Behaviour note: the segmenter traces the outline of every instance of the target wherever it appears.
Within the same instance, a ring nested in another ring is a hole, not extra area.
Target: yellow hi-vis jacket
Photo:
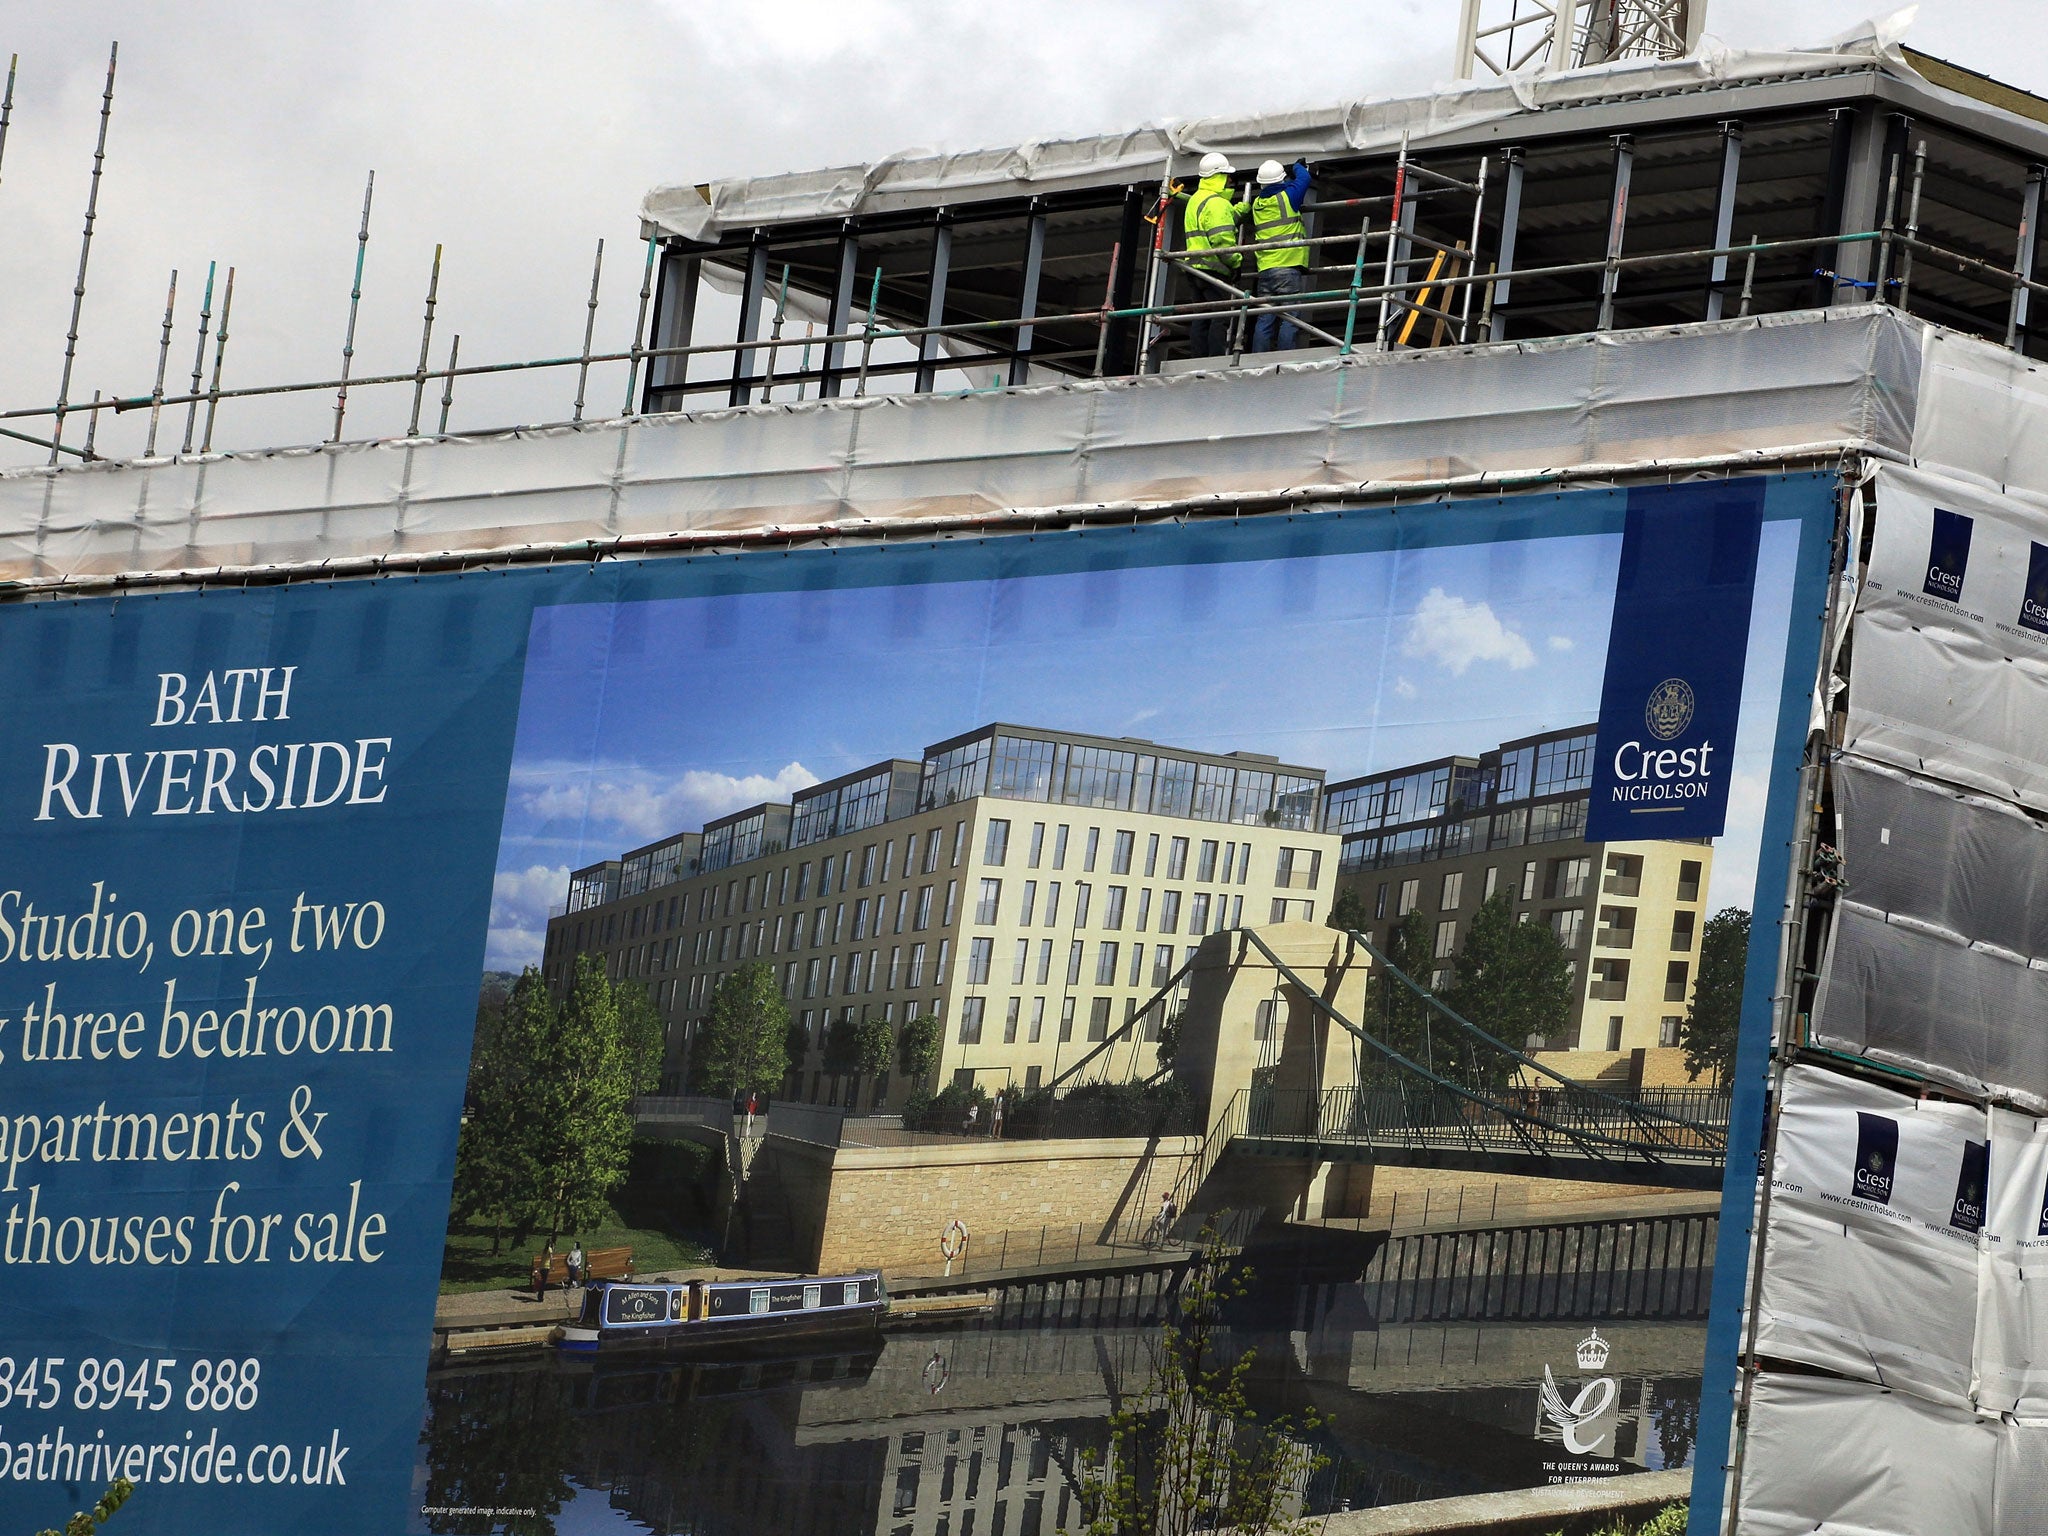
[[[1183,217],[1186,249],[1195,265],[1216,273],[1234,272],[1240,266],[1241,254],[1230,251],[1210,256],[1200,255],[1212,247],[1229,247],[1238,244],[1237,222],[1243,209],[1231,200],[1226,189],[1228,178],[1221,174],[1203,178],[1189,199]]]
[[[1255,253],[1258,271],[1294,266],[1309,267],[1309,252],[1305,225],[1297,209],[1283,188],[1270,195],[1255,197],[1250,204],[1252,220],[1252,240],[1259,247]]]

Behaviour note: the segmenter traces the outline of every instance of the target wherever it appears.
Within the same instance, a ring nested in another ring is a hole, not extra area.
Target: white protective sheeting
[[[1999,1422],[1857,1381],[1763,1373],[1756,1380],[1751,1401],[1736,1536],[1989,1536],[1995,1527],[1995,1482],[2006,1432]]]
[[[1361,100],[1258,114],[1189,120],[1117,134],[954,153],[906,150],[868,164],[770,176],[658,187],[643,200],[641,217],[652,230],[706,242],[730,229],[1100,186],[1118,180],[1158,180],[1171,157],[1175,174],[1189,171],[1194,158],[1215,149],[1247,171],[1262,160],[1392,151],[1406,134],[1416,149],[1517,116],[1627,95],[1655,95],[1866,67],[1919,79],[1896,48],[1897,30],[1872,24],[1819,51],[1748,51],[1708,46],[1681,60],[1633,59],[1544,76],[1525,74],[1440,85],[1424,96],[1391,100]]]
[[[1992,1110],[1991,1202],[1979,1279],[1978,1404],[1985,1411],[2017,1414],[2030,1418],[2048,1418],[2048,1123],[2008,1111]],[[2037,1528],[2048,1532],[2048,1519]]]
[[[1957,479],[1885,464],[1877,475],[1878,514],[1868,574],[1857,608],[1846,743],[1853,751],[2038,809],[2048,809],[2048,618],[2038,630],[2024,623],[2035,541],[2048,540],[2048,503],[1974,488]]]
[[[1758,1322],[1758,1350],[1766,1356],[1813,1365],[1961,1408],[1970,1408],[1978,1285],[1977,1239],[1972,1223],[1982,1223],[1986,1124],[1984,1112],[1961,1105],[1917,1100],[1831,1072],[1795,1066],[1787,1072],[1781,1110]]]
[[[1812,1014],[1816,1041],[1901,1065],[1975,1094],[2003,1096],[2030,1109],[2048,1110],[2048,1031],[2014,1025],[2048,1016],[2048,830],[2038,818],[2004,801],[1958,790],[1850,755],[1834,765],[1836,800],[1849,893],[1840,902]],[[1871,658],[1859,650],[1857,678]]]
[[[1855,308],[1570,338],[960,396],[898,395],[749,407],[444,441],[400,441],[0,474],[0,579],[215,569],[828,524],[870,534],[910,518],[1002,518],[1033,509],[1161,506],[1204,495],[1271,494],[1658,463],[1720,455],[1746,459],[1823,443],[1903,448],[1910,437],[1921,325],[1883,309]]]
[[[1981,477],[1991,487],[2048,496],[2048,385],[2037,363],[2023,355],[1971,336],[1932,327],[1925,334],[1919,415],[1914,428],[1913,457],[1921,463],[1951,466]]]

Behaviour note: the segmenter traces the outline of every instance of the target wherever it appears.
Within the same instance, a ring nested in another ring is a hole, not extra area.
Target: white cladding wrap
[[[1998,1422],[1860,1382],[1765,1373],[1756,1379],[1749,1418],[1736,1536],[1982,1536],[1995,1530],[1995,1488],[2004,1432]]]
[[[2007,1111],[1992,1111],[1992,1195],[1979,1278],[1978,1400],[1982,1410],[2039,1418],[2048,1417],[2048,1123]]]
[[[1957,1407],[1970,1407],[1978,1284],[1977,1245],[1973,1234],[1954,1224],[1961,1200],[1961,1221],[1981,1220],[1983,1194],[1964,1170],[1975,1140],[1976,1183],[1981,1184],[1985,1115],[1966,1106],[1924,1102],[1815,1068],[1793,1067],[1786,1076],[1758,1319],[1760,1353],[1895,1387]]]
[[[1878,516],[1868,574],[1856,611],[1847,744],[1850,750],[2039,809],[2048,809],[2048,589],[2030,581],[2048,537],[2048,503],[1990,492],[1927,473],[1884,465],[1877,475]]]

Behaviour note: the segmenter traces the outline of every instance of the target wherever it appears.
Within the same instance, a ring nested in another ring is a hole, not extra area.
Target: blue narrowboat
[[[561,1352],[575,1354],[651,1349],[685,1351],[756,1351],[806,1343],[822,1337],[876,1332],[888,1308],[887,1289],[878,1270],[834,1276],[665,1282],[629,1281],[594,1282],[586,1289],[580,1314],[556,1330],[555,1341]]]

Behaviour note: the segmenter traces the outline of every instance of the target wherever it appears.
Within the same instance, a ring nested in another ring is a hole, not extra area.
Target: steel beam
[[[1721,147],[1721,167],[1717,193],[1713,246],[1726,251],[1733,243],[1733,230],[1744,129],[1739,121],[1729,120],[1720,123]],[[1723,255],[1712,258],[1706,297],[1704,318],[1711,321],[1723,318],[1725,307],[1725,289],[1729,274],[1729,257]]]
[[[937,326],[944,323],[953,229],[951,212],[942,206],[936,213],[929,262],[930,285],[924,325]],[[919,362],[914,381],[914,391],[928,394],[934,389],[942,350],[941,337],[928,333],[919,341]]]
[[[859,251],[855,220],[843,221],[835,265],[836,270],[826,327],[827,335],[844,335],[850,324]],[[842,340],[826,344],[823,356],[823,375],[820,382],[820,397],[831,398],[839,395],[844,362],[845,344]]]
[[[1028,224],[1020,296],[1019,319],[1024,322],[1016,329],[1008,382],[1013,386],[1021,386],[1028,381],[1030,358],[1035,329],[1030,323],[1037,313],[1046,234],[1047,218],[1041,203],[1034,201]]]

